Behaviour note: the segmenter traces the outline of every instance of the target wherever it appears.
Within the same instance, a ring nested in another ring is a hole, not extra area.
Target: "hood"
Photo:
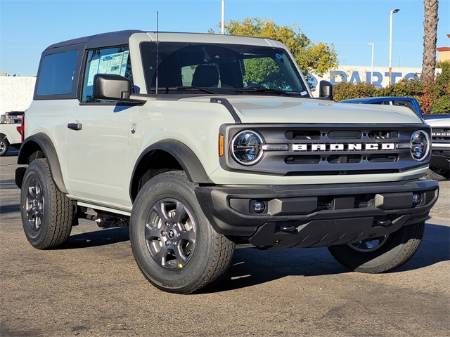
[[[441,117],[443,118],[430,119],[426,119],[425,122],[432,127],[445,127],[450,128],[450,117]]]
[[[243,123],[313,123],[340,124],[359,123],[363,124],[382,123],[395,123],[400,124],[423,123],[421,119],[409,109],[404,107],[363,104],[359,104],[337,103],[323,100],[278,96],[243,96],[218,96],[216,97],[227,98],[239,115]],[[194,102],[209,102],[211,97],[205,96],[183,98],[182,100]]]

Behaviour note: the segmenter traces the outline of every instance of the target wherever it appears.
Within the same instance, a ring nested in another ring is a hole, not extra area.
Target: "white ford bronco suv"
[[[423,235],[425,221],[438,196],[438,182],[424,179],[430,160],[430,128],[410,110],[401,107],[343,104],[331,102],[332,89],[328,81],[320,84],[321,99],[313,99],[303,76],[285,45],[273,40],[209,34],[165,33],[123,31],[81,38],[51,45],[42,54],[33,101],[25,117],[25,139],[19,155],[15,181],[21,189],[21,211],[26,237],[35,248],[48,249],[65,243],[79,218],[95,219],[102,227],[128,223],[133,254],[141,271],[151,283],[163,290],[181,293],[191,293],[219,280],[230,264],[235,244],[250,244],[258,248],[293,247],[327,247],[338,261],[352,270],[371,273],[385,272],[406,262],[416,252]]]

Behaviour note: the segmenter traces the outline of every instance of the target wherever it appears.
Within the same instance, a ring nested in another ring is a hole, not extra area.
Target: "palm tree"
[[[426,81],[426,82],[433,81],[435,72],[436,64],[436,49],[437,35],[438,13],[438,0],[424,0],[424,31],[423,54],[422,75],[422,79]]]

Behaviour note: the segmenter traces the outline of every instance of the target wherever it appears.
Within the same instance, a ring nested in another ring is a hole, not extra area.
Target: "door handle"
[[[78,123],[79,122],[75,123],[69,123],[67,124],[67,128],[74,130],[76,130],[77,131],[82,129],[82,123]]]

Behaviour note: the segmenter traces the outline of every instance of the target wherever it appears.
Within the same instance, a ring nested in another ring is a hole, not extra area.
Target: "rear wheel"
[[[204,215],[197,201],[194,191],[194,186],[182,172],[167,172],[158,175],[147,182],[140,191],[134,203],[130,224],[130,239],[134,256],[140,269],[148,280],[160,289],[171,292],[184,293],[190,293],[205,287],[223,276],[230,264],[234,248],[234,244],[224,236],[214,230]]]
[[[21,213],[23,226],[26,237],[33,247],[40,249],[47,249],[56,247],[62,244],[68,240],[71,231],[75,210],[73,202],[65,196],[65,194],[59,191],[54,183],[48,163],[46,159],[36,159],[30,164],[25,172],[21,188]]]
[[[403,227],[399,230],[389,235],[365,240],[349,244],[329,247],[329,250],[336,260],[351,270],[359,272],[370,273],[379,273],[386,272],[402,265],[408,261],[414,254],[417,250],[423,237],[425,223],[420,223]]]
[[[0,156],[4,156],[7,152],[9,147],[9,143],[6,137],[7,136],[0,136]]]

